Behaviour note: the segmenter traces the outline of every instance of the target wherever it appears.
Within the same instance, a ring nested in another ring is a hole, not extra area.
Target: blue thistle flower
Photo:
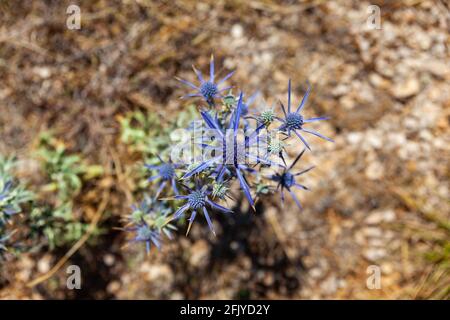
[[[179,193],[177,186],[177,180],[176,169],[178,169],[178,165],[174,164],[171,162],[165,162],[158,156],[157,156],[161,163],[160,165],[154,165],[146,164],[144,165],[147,169],[152,170],[156,170],[157,174],[148,178],[148,182],[152,182],[158,179],[160,180],[159,186],[156,193],[155,197],[157,198],[166,185],[170,183],[175,194],[178,195]]]
[[[232,213],[225,201],[232,198],[230,191],[232,183],[239,181],[240,189],[254,211],[255,201],[275,189],[280,192],[282,205],[284,205],[285,191],[289,192],[298,207],[302,208],[300,201],[294,193],[295,189],[310,190],[298,181],[299,177],[314,167],[294,173],[293,168],[310,146],[304,138],[304,133],[312,134],[328,141],[332,140],[308,128],[306,124],[329,119],[325,117],[305,118],[302,112],[310,93],[309,87],[297,108],[291,109],[291,79],[288,83],[287,108],[280,102],[284,116],[277,117],[274,106],[269,106],[256,100],[257,92],[248,97],[241,92],[238,96],[222,84],[233,75],[234,70],[220,80],[216,81],[214,58],[211,54],[208,79],[193,66],[198,82],[193,83],[182,79],[175,78],[195,91],[181,97],[199,97],[207,102],[210,108],[200,110],[202,121],[189,123],[188,133],[182,137],[190,138],[173,147],[182,160],[176,160],[165,162],[158,157],[160,163],[144,165],[153,172],[148,181],[155,182],[156,198],[146,198],[133,208],[133,212],[126,219],[134,232],[132,241],[145,243],[148,253],[152,245],[160,248],[165,232],[170,239],[173,221],[183,217],[182,222],[188,221],[186,236],[188,235],[198,214],[203,215],[212,233],[216,235],[210,214],[212,209],[225,213]],[[285,158],[289,144],[285,141],[295,134],[305,146],[289,167]],[[283,168],[267,175],[265,170],[267,166],[275,166]],[[164,200],[179,200],[172,206],[168,206]],[[168,198],[159,198],[161,193],[170,193]],[[2,197],[0,192],[0,215],[2,212]],[[178,126],[185,127],[186,123],[177,121]],[[273,123],[280,121],[281,125],[273,127]],[[250,124],[257,123],[252,129]],[[174,194],[169,190],[171,185]],[[179,172],[183,172],[181,180]]]
[[[19,203],[27,200],[27,198],[21,199],[17,194],[13,194],[13,184],[11,180],[9,180],[3,185],[3,189],[0,192],[0,225],[5,223],[8,218],[15,214],[20,213],[21,209],[20,208]]]
[[[128,217],[129,223],[134,226],[127,229],[135,232],[135,236],[132,241],[135,242],[146,242],[146,251],[149,252],[151,243],[153,243],[159,250],[161,247],[161,234],[163,233],[170,239],[172,239],[171,230],[176,230],[176,227],[170,224],[168,216],[171,210],[167,207],[166,202],[156,200],[146,196],[138,205],[132,205],[132,214]]]
[[[315,167],[313,166],[297,173],[290,173],[291,170],[299,160],[302,156],[306,150],[304,148],[289,167],[284,169],[282,173],[277,173],[269,177],[272,180],[278,183],[277,186],[277,190],[280,190],[281,198],[283,204],[284,202],[284,188],[289,192],[299,208],[302,208],[300,202],[291,189],[294,187],[299,188],[305,190],[310,190],[305,186],[296,182],[296,177],[301,175],[313,169]]]
[[[187,195],[183,195],[175,196],[175,199],[181,199],[186,200],[186,203],[177,210],[174,214],[173,219],[177,219],[181,217],[189,208],[192,212],[189,220],[189,224],[186,234],[187,236],[189,232],[198,212],[202,212],[208,224],[209,228],[214,235],[216,235],[214,229],[213,225],[208,212],[207,207],[220,211],[224,213],[231,213],[233,211],[220,205],[211,200],[209,197],[211,193],[207,186],[204,186],[200,189],[197,182],[196,189],[193,190],[187,187],[186,188],[190,193]]]
[[[305,132],[319,137],[328,141],[333,142],[333,140],[329,138],[324,136],[317,132],[310,129],[303,128],[305,124],[317,121],[328,120],[330,117],[318,117],[314,118],[306,119],[300,113],[306,103],[310,93],[310,88],[308,85],[308,89],[297,109],[294,111],[291,110],[291,80],[289,80],[288,85],[288,106],[287,113],[283,104],[281,103],[282,110],[285,118],[283,119],[276,117],[282,124],[279,129],[281,132],[286,132],[289,137],[293,131],[305,145],[309,149],[311,149],[309,145],[299,131]]]
[[[135,228],[136,234],[135,238],[132,240],[135,242],[145,242],[146,248],[146,252],[149,253],[151,248],[151,243],[153,243],[159,250],[161,249],[160,234],[157,230],[151,229],[148,225],[144,224]]]
[[[190,87],[197,91],[184,96],[181,98],[192,97],[203,97],[210,106],[214,106],[214,99],[222,97],[222,92],[230,89],[232,87],[220,88],[221,85],[234,74],[234,71],[231,72],[219,81],[215,83],[215,67],[214,58],[211,54],[210,67],[210,77],[208,81],[204,79],[201,72],[197,70],[193,65],[192,67],[200,82],[200,85],[198,86],[188,81],[176,77],[177,80]]]
[[[229,122],[228,130],[232,130],[233,135],[230,140],[226,133],[220,126],[216,120],[212,118],[208,112],[201,112],[202,117],[209,128],[216,131],[218,136],[222,139],[220,146],[202,145],[206,148],[217,151],[219,155],[203,162],[195,168],[185,174],[182,178],[186,179],[211,167],[217,165],[214,171],[217,172],[217,179],[221,179],[225,173],[230,173],[237,177],[247,199],[254,210],[255,210],[253,197],[252,197],[249,185],[242,171],[256,172],[246,164],[250,160],[268,165],[272,165],[283,166],[265,158],[261,158],[258,154],[254,154],[251,150],[258,143],[260,130],[265,126],[262,123],[256,130],[246,137],[244,143],[240,143],[237,138],[243,103],[243,95],[241,92],[237,106]]]

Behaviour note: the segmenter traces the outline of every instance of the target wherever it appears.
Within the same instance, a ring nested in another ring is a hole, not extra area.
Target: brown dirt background
[[[395,1],[275,1],[269,0],[231,1],[27,1],[1,1],[0,52],[0,153],[16,153],[21,160],[31,158],[38,133],[49,128],[75,152],[79,152],[92,163],[100,163],[108,173],[102,180],[85,186],[79,200],[79,210],[90,220],[106,198],[107,208],[100,224],[108,231],[96,241],[84,244],[66,264],[79,264],[83,272],[82,290],[70,291],[64,289],[66,273],[63,267],[49,280],[29,289],[26,283],[49,270],[67,251],[35,252],[23,255],[9,264],[0,292],[1,298],[96,298],[147,299],[264,298],[273,299],[366,298],[407,299],[450,298],[449,261],[428,261],[424,254],[440,248],[449,241],[449,230],[441,227],[450,219],[449,190],[449,134],[450,102],[449,7],[446,1],[411,0]],[[249,214],[244,203],[233,219],[217,218],[218,238],[213,238],[201,224],[194,227],[189,238],[179,235],[178,240],[146,258],[140,248],[124,247],[127,237],[116,228],[134,200],[132,184],[124,174],[124,168],[138,163],[120,143],[117,117],[131,110],[157,111],[163,123],[187,105],[177,98],[186,92],[173,77],[195,79],[190,67],[193,63],[205,72],[212,52],[223,75],[229,69],[237,70],[232,82],[248,93],[259,89],[268,100],[285,99],[288,78],[293,79],[295,100],[299,100],[308,79],[314,88],[306,111],[311,115],[330,115],[332,119],[320,125],[321,132],[335,139],[334,145],[311,138],[315,147],[304,161],[318,166],[304,181],[314,191],[298,194],[306,209],[300,212],[290,201],[284,209],[278,207],[278,197],[260,203],[257,214]],[[66,7],[73,3],[81,7],[81,30],[66,29]],[[381,289],[372,291],[366,287],[368,265],[380,266],[382,272]],[[381,30],[369,30],[366,23],[370,3],[381,7]],[[32,162],[25,165],[28,177],[34,177]]]

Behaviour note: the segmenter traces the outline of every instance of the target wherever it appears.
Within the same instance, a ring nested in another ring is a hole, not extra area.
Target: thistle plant
[[[175,194],[178,194],[177,182],[177,178],[175,170],[179,167],[171,162],[164,162],[157,154],[157,158],[161,161],[159,165],[154,165],[146,164],[145,167],[150,170],[154,170],[158,172],[147,180],[150,182],[152,182],[159,179],[159,186],[156,193],[156,197],[158,197],[163,189],[167,185],[165,184],[170,184]]]
[[[145,197],[143,201],[137,205],[132,205],[132,212],[128,219],[126,229],[135,233],[133,240],[133,242],[141,242],[145,243],[146,251],[149,252],[152,244],[159,248],[161,247],[161,238],[163,235],[172,240],[172,232],[176,230],[176,227],[170,223],[168,216],[170,214],[171,210],[167,203],[167,202]]]
[[[274,108],[257,102],[258,92],[247,97],[242,91],[235,95],[231,92],[231,86],[225,84],[235,72],[229,72],[222,80],[216,81],[214,57],[210,57],[209,80],[205,79],[200,71],[193,67],[200,84],[177,78],[183,84],[196,91],[183,96],[183,99],[190,98],[204,102],[197,105],[198,113],[194,125],[185,126],[184,136],[189,137],[180,144],[169,143],[161,149],[153,150],[154,155],[146,160],[145,168],[149,170],[147,195],[140,206],[135,206],[127,219],[127,230],[134,232],[133,242],[144,242],[148,252],[152,244],[159,248],[163,239],[164,230],[174,231],[174,225],[181,226],[185,223],[187,236],[198,215],[203,215],[211,232],[215,235],[214,218],[215,214],[233,214],[233,208],[241,198],[246,200],[256,212],[256,203],[260,198],[279,191],[281,195],[281,205],[285,200],[285,192],[289,193],[300,211],[301,204],[294,190],[309,190],[300,182],[300,176],[312,169],[312,167],[296,172],[292,172],[307,149],[311,150],[310,144],[303,138],[302,133],[307,133],[329,141],[333,140],[304,126],[310,123],[329,119],[327,117],[305,118],[302,112],[310,94],[310,86],[295,111],[291,106],[291,81],[288,82],[287,110],[280,100],[283,115],[279,116]],[[288,167],[287,165],[290,148],[303,149]],[[273,174],[267,174],[267,170],[274,170]]]

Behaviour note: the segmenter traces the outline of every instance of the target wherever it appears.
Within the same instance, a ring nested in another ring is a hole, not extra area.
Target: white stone
[[[401,99],[410,97],[415,95],[419,92],[420,88],[420,84],[418,79],[414,76],[412,76],[405,80],[401,79],[397,79],[397,81],[394,85],[391,90],[393,95],[397,98]]]
[[[376,161],[375,162],[371,162],[366,168],[365,173],[368,178],[372,180],[380,179],[382,178],[384,174],[384,170],[383,166],[380,162]]]
[[[243,37],[244,30],[242,26],[243,25],[238,24],[234,24],[231,29],[231,34],[233,38],[238,39]]]
[[[366,250],[363,255],[367,259],[374,262],[385,257],[387,253],[385,249],[381,248],[370,248]]]
[[[351,132],[347,134],[347,140],[350,144],[355,145],[359,144],[362,140],[363,138],[363,134],[359,132]]]
[[[46,67],[35,67],[33,70],[38,76],[44,79],[46,79],[50,77],[51,76],[51,72],[50,68]]]
[[[388,210],[376,211],[370,214],[365,220],[367,224],[378,224],[382,222],[391,222],[395,220],[396,216],[394,211],[390,209],[388,209]]]

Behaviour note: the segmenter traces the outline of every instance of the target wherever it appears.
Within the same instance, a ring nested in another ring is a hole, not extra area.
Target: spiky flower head
[[[271,154],[278,155],[284,150],[285,144],[282,140],[275,138],[271,138],[270,140],[269,138],[268,149],[269,153]]]
[[[200,92],[207,102],[208,101],[213,101],[213,100],[219,92],[219,90],[216,84],[210,81],[207,81],[200,85]]]
[[[258,120],[262,123],[267,127],[273,122],[275,118],[275,114],[273,110],[274,109],[269,109],[261,112],[261,113]]]
[[[33,199],[34,195],[30,192],[26,190],[23,186],[16,182],[11,171],[16,164],[15,158],[5,158],[0,155],[0,259],[2,259],[5,252],[17,247],[17,244],[12,241],[12,236],[17,230],[11,230],[14,225],[13,216],[21,212],[22,212],[22,205],[27,202]]]
[[[295,183],[295,178],[293,174],[287,171],[282,174],[280,180],[281,184],[286,188],[291,188]]]
[[[215,172],[218,172],[218,176],[223,176],[225,172],[229,173],[230,177],[237,177],[244,193],[252,208],[255,210],[254,202],[249,185],[245,176],[245,172],[253,172],[249,165],[257,163],[280,166],[280,164],[261,156],[259,152],[254,148],[259,145],[261,129],[265,126],[261,125],[248,135],[246,130],[246,135],[244,141],[239,141],[238,134],[243,103],[243,93],[241,93],[238,102],[237,106],[230,118],[227,126],[220,125],[208,112],[200,112],[206,124],[210,129],[215,131],[221,142],[219,146],[206,145],[211,150],[217,150],[216,155],[201,163],[194,169],[187,172],[181,179],[187,179],[215,166]]]
[[[333,140],[324,136],[317,132],[310,129],[303,128],[305,124],[318,121],[327,120],[329,117],[321,117],[305,119],[300,113],[305,105],[309,96],[310,92],[310,86],[308,89],[303,98],[301,102],[295,111],[291,111],[291,80],[289,80],[288,85],[288,102],[287,111],[282,103],[280,102],[284,116],[284,119],[278,118],[275,118],[283,124],[279,128],[280,131],[286,133],[289,137],[293,131],[309,150],[311,149],[309,145],[300,132],[305,132],[319,137],[328,141],[333,142]]]
[[[224,199],[227,195],[229,191],[230,188],[229,187],[226,183],[222,182],[215,182],[213,185],[212,192],[211,194],[213,198]]]
[[[157,198],[161,192],[167,184],[170,184],[174,193],[178,195],[177,181],[176,170],[179,166],[170,162],[165,162],[158,156],[157,156],[161,164],[159,165],[153,165],[147,164],[143,165],[150,170],[155,170],[158,174],[151,176],[147,181],[152,182],[159,179],[159,186],[156,193]]]
[[[195,210],[200,209],[204,207],[206,203],[206,194],[204,191],[200,190],[196,191],[193,191],[188,197],[188,203],[191,208]]]
[[[159,174],[162,180],[169,180],[174,178],[175,176],[175,169],[173,165],[169,163],[163,163],[158,169]]]
[[[210,106],[214,106],[215,102],[214,99],[222,97],[223,92],[230,89],[232,87],[221,88],[222,84],[233,75],[234,71],[228,74],[218,82],[215,82],[215,67],[214,58],[211,54],[210,69],[210,76],[209,80],[204,80],[202,73],[193,66],[193,69],[197,76],[200,83],[199,87],[188,81],[176,77],[176,79],[195,90],[195,92],[182,97],[182,98],[189,97],[202,97]]]
[[[292,131],[298,129],[302,129],[303,123],[303,116],[297,113],[293,112],[286,114],[285,123],[283,129],[288,131]]]
[[[147,252],[149,252],[151,242],[160,250],[161,245],[161,234],[163,233],[170,239],[172,239],[171,231],[177,229],[172,225],[170,224],[170,220],[167,216],[172,212],[165,201],[158,201],[149,197],[145,197],[138,205],[132,205],[132,212],[128,219],[131,226],[130,230],[135,232],[135,236],[132,241],[145,242]]]
[[[186,211],[190,210],[191,214],[189,219],[189,223],[186,235],[188,234],[193,223],[198,213],[203,213],[204,216],[212,233],[215,235],[214,227],[210,218],[209,213],[207,207],[220,211],[224,213],[232,213],[231,210],[220,205],[210,199],[211,192],[209,187],[206,185],[201,187],[198,185],[198,181],[196,181],[196,189],[192,190],[186,186],[186,188],[189,192],[189,195],[183,195],[175,196],[174,199],[181,199],[187,202],[177,210],[173,215],[173,219],[177,219],[184,215]]]
[[[282,203],[284,203],[284,190],[286,189],[290,194],[299,208],[302,207],[298,199],[292,190],[294,187],[299,189],[308,190],[308,188],[301,184],[296,181],[296,177],[301,175],[309,171],[315,167],[311,167],[297,173],[292,173],[291,170],[300,159],[304,153],[306,149],[303,149],[292,163],[288,168],[284,168],[281,173],[276,173],[269,178],[277,183],[277,190],[280,189]]]
[[[29,201],[33,198],[33,194],[25,189],[23,186],[15,182],[10,172],[10,171],[14,165],[14,159],[5,159],[0,156],[0,226],[6,223],[12,216],[21,212],[21,205]]]
[[[3,224],[9,216],[11,216],[20,212],[20,208],[18,203],[15,200],[14,190],[12,188],[12,182],[13,181],[9,180],[5,183],[0,182],[0,188],[3,187],[0,191],[0,224]]]
[[[134,239],[134,241],[139,242],[144,242],[146,245],[146,250],[148,254],[151,248],[151,243],[153,243],[159,250],[161,247],[160,236],[159,232],[151,228],[148,225],[144,224],[142,225],[137,227],[136,231],[136,235]]]

